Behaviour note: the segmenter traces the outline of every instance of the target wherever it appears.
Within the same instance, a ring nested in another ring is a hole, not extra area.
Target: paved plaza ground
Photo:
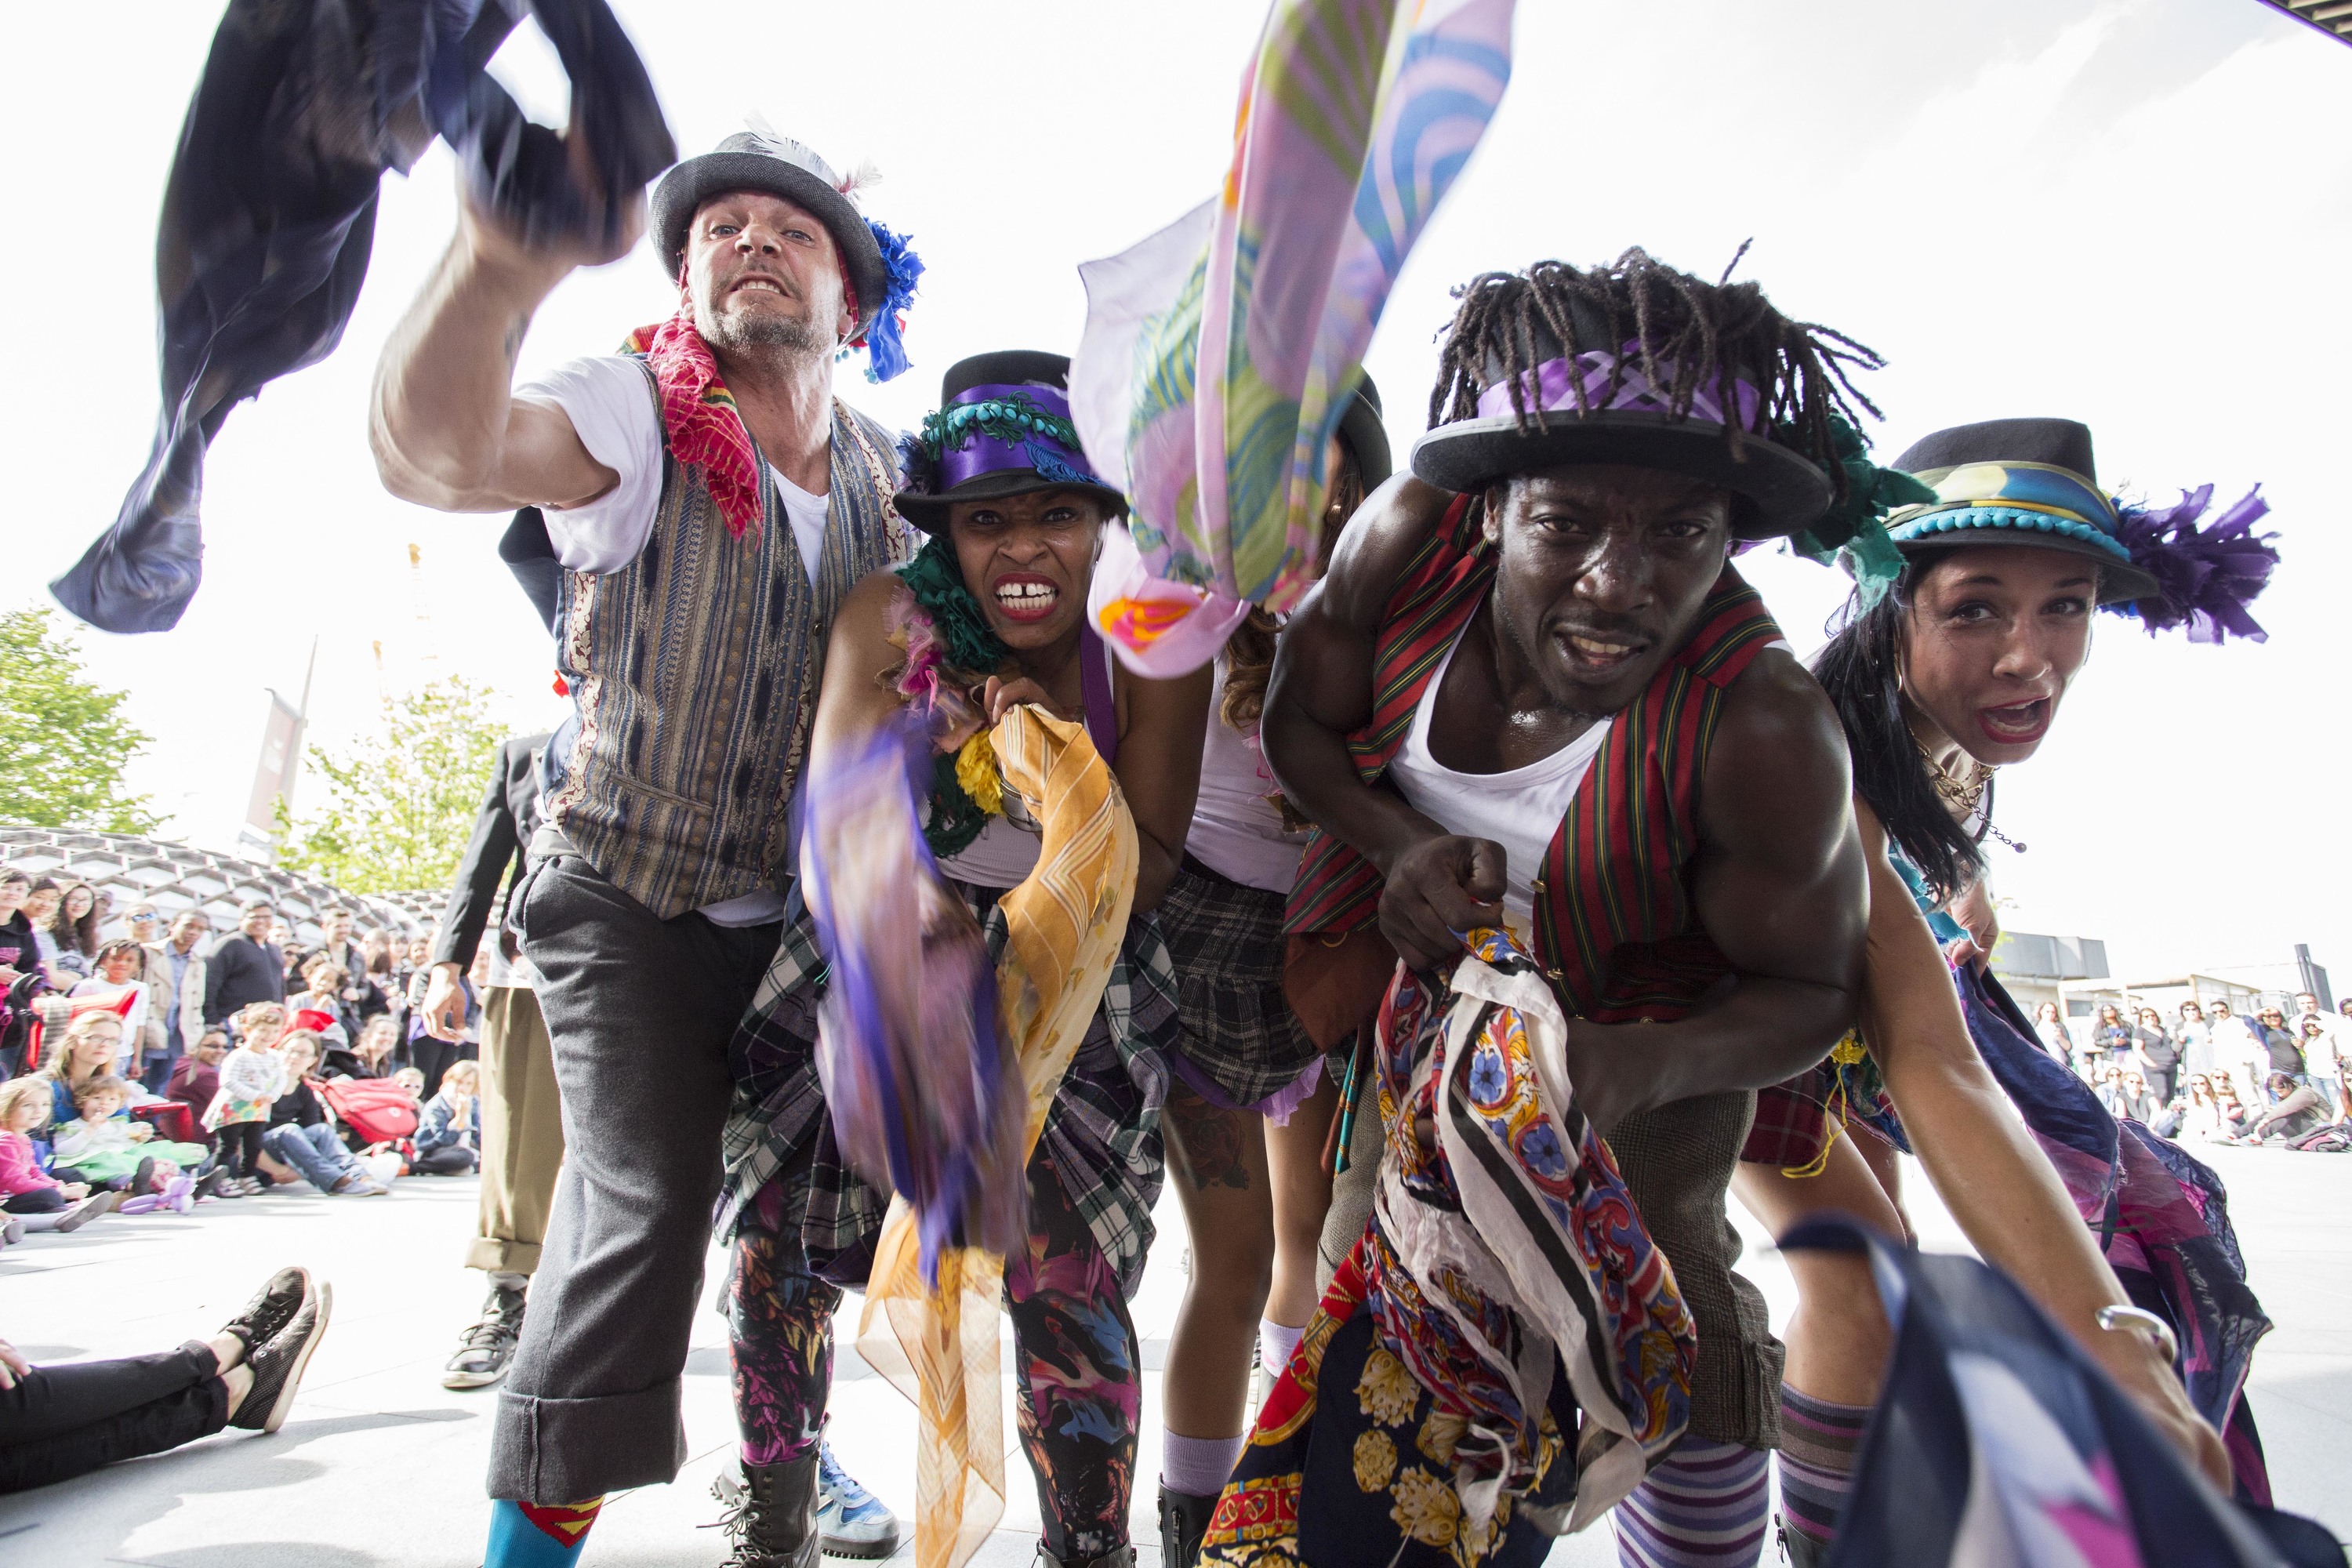
[[[389,1198],[335,1200],[310,1194],[204,1205],[193,1217],[108,1218],[72,1237],[39,1236],[0,1253],[0,1331],[38,1362],[141,1353],[210,1334],[276,1266],[299,1260],[334,1283],[334,1318],[288,1425],[272,1437],[228,1432],[180,1450],[0,1501],[0,1563],[60,1568],[130,1563],[171,1568],[475,1568],[486,1522],[481,1489],[493,1394],[443,1391],[439,1369],[482,1294],[481,1277],[456,1267],[473,1218],[473,1180],[404,1179]],[[2352,1158],[2221,1149],[2212,1156],[2228,1183],[2254,1288],[2278,1325],[2256,1357],[2252,1393],[2282,1504],[2321,1518],[2342,1538],[2352,1534]],[[586,1568],[708,1568],[723,1555],[708,1485],[730,1457],[733,1439],[723,1322],[709,1310],[698,1315],[685,1384],[690,1460],[676,1485],[623,1494],[608,1504],[585,1556]],[[833,1438],[845,1462],[906,1518],[913,1503],[912,1406],[845,1352],[835,1393]],[[1184,1227],[1171,1201],[1135,1316],[1146,1343],[1145,1442],[1135,1508],[1136,1541],[1152,1542],[1160,1368],[1182,1284]],[[981,1564],[1015,1568],[1031,1561],[1037,1507],[1017,1450],[1006,1466],[1014,1498]],[[1913,1166],[1911,1194],[1926,1247],[1958,1251],[1958,1236]],[[1605,1525],[1559,1544],[1551,1563],[1597,1568],[1614,1561]],[[1790,1302],[1787,1271],[1750,1228],[1750,1269],[1781,1314]],[[842,1322],[845,1340],[856,1322],[854,1298]]]

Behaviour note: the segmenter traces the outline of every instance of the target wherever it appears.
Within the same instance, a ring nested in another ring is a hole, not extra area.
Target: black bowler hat
[[[1341,416],[1338,433],[1354,453],[1366,493],[1386,481],[1393,472],[1393,457],[1383,422],[1381,400],[1373,380],[1367,374],[1361,379]]]
[[[907,481],[894,500],[898,511],[910,524],[930,532],[943,524],[950,503],[993,499],[1051,489],[1078,489],[1097,495],[1115,515],[1127,510],[1123,494],[1094,475],[1071,420],[1067,397],[1068,357],[1035,351],[1003,351],[971,356],[950,366],[943,378],[940,408],[926,417],[918,432],[902,438],[900,453]]]
[[[2157,577],[2136,563],[2121,536],[2116,508],[2096,479],[2092,435],[2084,425],[2064,418],[2030,417],[1986,421],[1939,430],[1916,443],[1891,465],[1935,490],[1937,500],[1897,509],[1885,520],[1889,534],[1906,556],[1961,545],[2024,545],[2048,548],[2085,557],[2100,565],[2099,601],[2107,605],[2144,599],[2159,592]]]
[[[1727,489],[1751,502],[1734,519],[1737,536],[1762,540],[1808,529],[1828,511],[1833,494],[1830,477],[1817,463],[1761,430],[1766,367],[1732,366],[1697,392],[1685,413],[1672,410],[1667,385],[1654,384],[1641,363],[1641,344],[1621,341],[1605,310],[1580,298],[1570,302],[1574,353],[1541,319],[1532,328],[1534,370],[1520,376],[1516,397],[1507,365],[1492,355],[1484,368],[1476,416],[1434,426],[1417,440],[1410,460],[1415,476],[1445,489],[1466,492],[1509,475],[1569,465],[1623,465],[1683,474]],[[1736,451],[1727,437],[1727,420],[1737,419],[1744,434]]]

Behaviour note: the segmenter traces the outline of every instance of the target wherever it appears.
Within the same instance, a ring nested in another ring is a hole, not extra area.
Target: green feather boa
[[[933,626],[946,665],[978,676],[999,671],[1011,654],[989,626],[980,605],[964,584],[960,564],[944,533],[934,533],[915,558],[896,571]],[[970,847],[985,826],[989,815],[966,791],[957,774],[954,754],[934,755],[926,838],[935,857],[949,858]]]

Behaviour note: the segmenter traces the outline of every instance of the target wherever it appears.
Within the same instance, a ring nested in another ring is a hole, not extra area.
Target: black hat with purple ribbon
[[[900,516],[916,527],[930,532],[945,524],[950,505],[1056,489],[1090,491],[1116,516],[1127,509],[1122,492],[1095,476],[1070,418],[1067,392],[1068,357],[1034,351],[1003,351],[969,357],[950,367],[943,379],[941,405],[899,443],[905,483],[894,500]]]
[[[1849,369],[1877,369],[1878,355],[1833,331],[1781,317],[1753,283],[1706,282],[1631,249],[1608,267],[1584,269],[1549,260],[1520,273],[1486,273],[1456,292],[1461,304],[1445,342],[1429,431],[1415,444],[1410,463],[1416,477],[1446,489],[1470,492],[1509,475],[1573,465],[1617,465],[1668,470],[1719,486],[1735,495],[1734,534],[1748,541],[1804,533],[1801,547],[1834,550],[1916,489],[1868,462],[1858,420],[1877,411],[1851,385]]]

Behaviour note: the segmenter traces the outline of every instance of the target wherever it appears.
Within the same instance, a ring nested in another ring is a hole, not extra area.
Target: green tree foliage
[[[123,778],[126,766],[152,739],[122,717],[127,692],[106,689],[88,679],[74,638],[47,607],[29,607],[0,614],[0,820],[34,826],[139,834],[152,832],[161,820],[146,796],[128,792]]]
[[[470,836],[486,780],[506,734],[492,689],[450,676],[384,703],[380,728],[341,749],[308,747],[312,787],[323,786],[326,801],[291,818],[279,803],[280,867],[320,878],[350,893],[373,893],[446,887]]]

